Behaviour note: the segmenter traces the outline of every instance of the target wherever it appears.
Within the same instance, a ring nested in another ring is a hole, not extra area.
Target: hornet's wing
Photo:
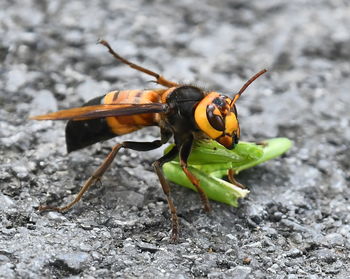
[[[43,115],[35,116],[29,118],[36,120],[82,120],[102,118],[106,117],[121,116],[127,116],[140,114],[151,113],[157,113],[166,112],[168,108],[168,105],[159,103],[148,103],[144,104],[110,104],[87,106],[63,110]]]

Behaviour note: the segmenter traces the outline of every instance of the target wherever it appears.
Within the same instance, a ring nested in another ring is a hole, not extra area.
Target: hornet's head
[[[200,101],[195,110],[195,121],[200,129],[208,136],[218,142],[222,145],[229,149],[233,149],[235,144],[237,144],[240,136],[240,131],[235,104],[231,104],[233,100],[219,93],[215,92],[210,92],[205,98]]]
[[[194,113],[195,121],[201,131],[202,131],[208,136],[216,141],[228,149],[233,149],[238,142],[240,137],[240,130],[235,103],[247,87],[257,78],[261,75],[266,72],[266,70],[262,70],[247,81],[236,95],[232,99],[217,92],[209,92],[197,105]]]

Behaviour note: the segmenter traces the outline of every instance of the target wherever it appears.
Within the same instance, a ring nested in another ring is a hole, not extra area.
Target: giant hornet
[[[117,54],[105,39],[98,42],[105,46],[114,58],[130,67],[153,77],[156,83],[165,87],[164,89],[112,91],[103,96],[92,99],[81,107],[69,109],[43,115],[32,117],[37,120],[69,120],[66,126],[66,137],[67,151],[71,152],[88,146],[98,142],[135,131],[147,126],[160,126],[161,139],[150,142],[143,142],[125,141],[114,146],[102,164],[85,183],[73,201],[62,207],[40,206],[39,211],[52,210],[61,212],[69,209],[78,202],[91,185],[99,181],[116,156],[120,148],[127,148],[139,151],[148,151],[158,148],[174,136],[175,145],[167,154],[155,161],[152,165],[159,179],[163,190],[166,196],[171,215],[172,224],[171,241],[177,241],[179,236],[179,224],[175,206],[171,197],[170,187],[162,172],[162,165],[178,155],[182,169],[197,190],[206,212],[211,211],[207,196],[200,185],[200,181],[189,171],[187,162],[194,140],[201,139],[213,139],[228,149],[233,149],[240,139],[240,130],[235,103],[247,87],[267,70],[262,70],[249,79],[235,96],[231,98],[214,91],[205,91],[193,85],[185,85],[170,81],[157,73],[131,62]],[[234,182],[232,171],[229,171],[229,175]]]

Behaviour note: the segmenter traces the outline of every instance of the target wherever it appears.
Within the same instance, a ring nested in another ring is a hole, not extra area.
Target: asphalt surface
[[[350,6],[348,1],[277,0],[271,1],[200,1],[180,0],[170,4],[166,1],[78,1],[25,1],[1,0],[0,5],[0,235],[0,278],[138,278],[349,278],[350,220],[349,190],[350,86]],[[264,68],[270,71],[249,88],[237,104],[242,130],[242,140],[257,141],[278,136],[293,139],[294,146],[287,155],[241,173],[236,179],[249,186],[251,194],[236,208],[212,202],[213,211],[209,216],[203,212],[197,194],[174,184],[172,189],[181,224],[181,235],[179,244],[169,244],[170,223],[167,203],[151,166],[152,161],[160,157],[161,150],[146,152],[122,151],[102,180],[85,195],[83,201],[66,213],[39,213],[35,208],[44,203],[59,205],[70,202],[85,180],[99,165],[114,144],[127,139],[144,141],[159,138],[158,128],[146,129],[66,155],[63,122],[27,120],[29,116],[81,105],[86,101],[111,90],[149,88],[154,86],[148,77],[114,61],[105,48],[95,42],[100,38],[106,39],[124,56],[162,74],[171,80],[194,84],[230,95],[236,92],[251,75]]]

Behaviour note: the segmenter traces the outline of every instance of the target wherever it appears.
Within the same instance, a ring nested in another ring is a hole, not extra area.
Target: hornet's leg
[[[171,197],[171,194],[170,187],[163,174],[162,169],[162,165],[170,161],[178,154],[178,150],[177,146],[174,146],[169,152],[159,159],[153,163],[153,167],[156,173],[157,174],[162,187],[163,191],[167,198],[169,209],[171,214],[172,226],[171,241],[173,242],[177,242],[179,237],[179,224],[175,206]]]
[[[152,142],[134,142],[128,141],[115,145],[102,164],[85,183],[73,201],[67,205],[62,207],[42,206],[38,207],[40,211],[44,211],[49,210],[61,212],[68,210],[77,203],[81,199],[83,195],[89,188],[92,185],[99,181],[114,159],[121,147],[127,148],[139,151],[147,151],[155,149],[160,147],[164,143],[163,140],[156,140]]]
[[[229,169],[228,172],[227,177],[228,175],[228,180],[234,185],[243,189],[246,189],[246,187],[242,184],[237,181],[234,176],[235,176],[235,171],[233,169]]]
[[[110,53],[119,61],[131,67],[132,68],[147,74],[154,77],[156,79],[156,83],[157,83],[166,87],[173,87],[178,86],[178,84],[174,82],[167,80],[163,77],[157,73],[138,65],[133,63],[122,57],[114,51],[107,41],[103,40],[100,40],[99,43],[107,47]]]
[[[265,141],[259,141],[254,143],[257,145],[259,145],[263,147],[263,148],[268,146],[268,143]]]
[[[229,169],[227,174],[228,178],[229,181],[234,185],[243,189],[246,189],[246,186],[238,182],[235,178],[235,171],[233,169]],[[261,142],[257,142],[254,144],[259,145],[263,146],[261,147],[266,147],[268,144],[266,142],[262,141]]]
[[[208,199],[208,198],[206,194],[201,187],[198,179],[188,170],[187,165],[187,161],[190,154],[192,148],[193,138],[194,137],[191,137],[181,145],[180,150],[180,163],[183,170],[186,175],[191,182],[196,188],[204,207],[205,212],[209,212],[211,209]]]

